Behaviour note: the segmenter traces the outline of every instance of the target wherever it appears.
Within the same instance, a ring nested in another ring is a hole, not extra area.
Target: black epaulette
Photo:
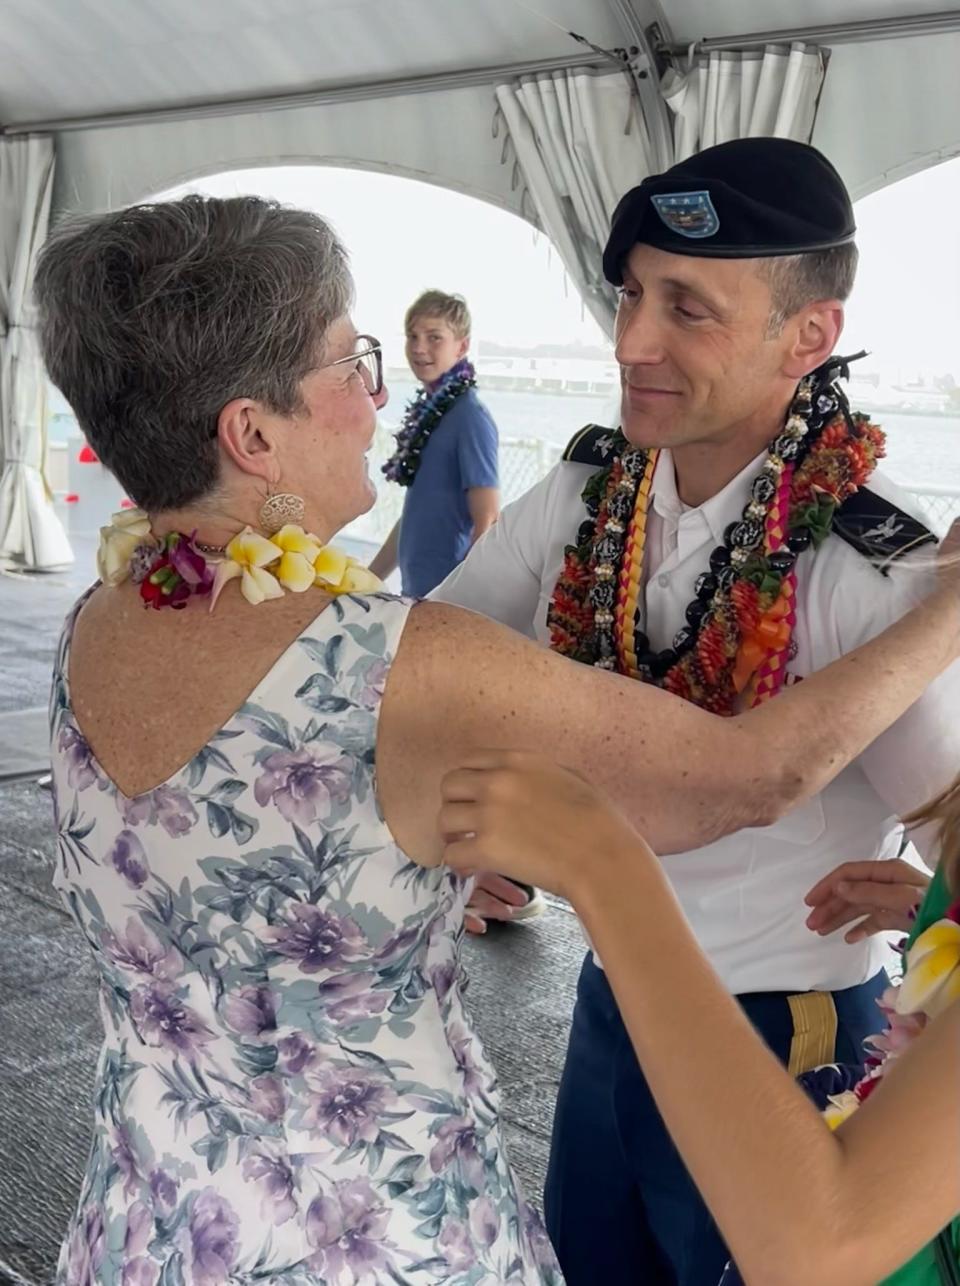
[[[590,424],[579,430],[569,442],[562,455],[562,461],[588,465],[597,468],[602,468],[609,464],[614,451],[618,436],[616,431],[606,427]]]
[[[908,553],[927,545],[937,545],[937,536],[922,523],[883,497],[867,488],[862,487],[835,510],[832,527],[833,531],[859,552],[871,560],[882,574],[888,575],[891,564]]]

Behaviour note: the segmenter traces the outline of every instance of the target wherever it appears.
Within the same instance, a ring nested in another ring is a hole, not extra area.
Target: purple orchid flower
[[[195,542],[197,533],[195,531],[188,537],[176,532],[177,539],[171,542],[168,551],[170,564],[189,588],[190,593],[203,595],[211,592],[214,580],[214,572],[204,556],[196,547]]]

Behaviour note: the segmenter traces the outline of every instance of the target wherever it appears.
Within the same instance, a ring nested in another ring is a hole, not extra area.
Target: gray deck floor
[[[73,1206],[86,1157],[94,1064],[100,1036],[89,953],[50,885],[54,849],[49,797],[29,776],[17,781],[0,774],[0,1031],[0,1233],[0,1281],[16,1280],[35,1286],[51,1281],[59,1242]],[[485,938],[468,942],[469,999],[481,1034],[501,1077],[507,1135],[514,1165],[529,1196],[539,1202],[553,1107],[583,943],[575,918],[558,902],[543,919],[526,926],[492,930]],[[37,770],[36,715],[26,717],[18,733],[15,714],[44,706],[55,641],[66,609],[89,580],[90,544],[78,545],[78,566],[66,574],[44,577],[0,576],[0,757],[22,750],[25,771]]]

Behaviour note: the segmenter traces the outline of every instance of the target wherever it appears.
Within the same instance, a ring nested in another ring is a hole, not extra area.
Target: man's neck
[[[778,434],[784,423],[785,414],[775,414],[734,429],[728,436],[685,444],[671,449],[678,495],[682,503],[691,507],[698,507],[722,491]]]

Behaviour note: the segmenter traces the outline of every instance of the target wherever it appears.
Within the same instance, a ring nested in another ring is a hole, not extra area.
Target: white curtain
[[[567,271],[594,317],[609,336],[612,332],[617,296],[602,276],[601,257],[614,208],[621,195],[655,169],[655,155],[627,73],[598,74],[583,70],[564,70],[498,87],[495,96],[508,132],[504,158],[514,155],[514,183],[522,182],[540,228],[551,238]]]
[[[693,58],[687,72],[667,71],[661,85],[663,96],[675,115],[674,134],[676,162],[717,143],[750,136],[777,136],[808,142],[812,133],[825,70],[825,58],[818,48],[797,43],[791,46],[768,46],[761,51],[717,52]]]
[[[0,557],[32,571],[50,570],[70,564],[74,558],[67,537],[54,509],[44,474],[46,439],[46,381],[36,340],[31,292],[37,254],[47,234],[53,181],[54,149],[51,137],[29,136],[0,140],[0,465]]]

